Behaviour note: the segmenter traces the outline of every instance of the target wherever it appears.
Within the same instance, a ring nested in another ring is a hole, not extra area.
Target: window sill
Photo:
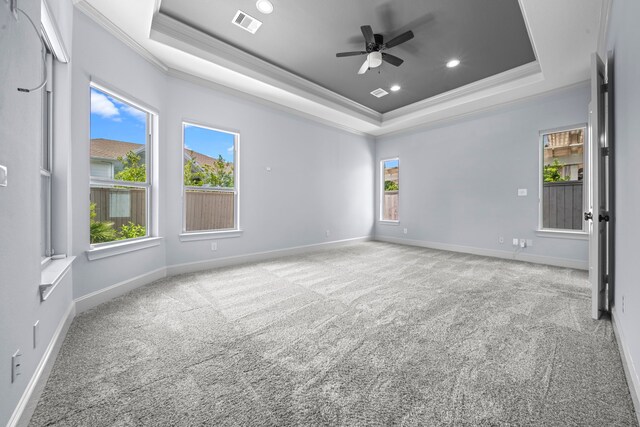
[[[243,233],[243,230],[227,230],[223,231],[199,232],[195,232],[181,233],[179,236],[180,241],[185,242],[196,241],[209,240],[241,237]]]
[[[116,243],[92,248],[86,251],[87,258],[90,261],[101,259],[126,253],[158,246],[161,244],[162,238],[160,237],[151,237],[142,239]]]
[[[69,270],[76,257],[72,256],[60,259],[54,259],[48,262],[45,267],[41,270],[41,279],[39,288],[40,294],[41,302],[46,300],[61,280]]]
[[[553,230],[544,229],[546,230],[538,230],[534,233],[539,237],[554,238],[558,238],[578,240],[588,240],[589,236],[587,232],[581,231],[554,230]]]
[[[401,223],[400,222],[399,220],[378,220],[378,223],[381,225],[388,225],[397,226]]]

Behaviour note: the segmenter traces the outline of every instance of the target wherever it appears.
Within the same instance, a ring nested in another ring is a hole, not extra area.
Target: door
[[[596,319],[609,310],[607,298],[607,223],[609,219],[607,209],[607,194],[606,139],[605,72],[604,64],[598,55],[594,52],[591,63],[591,101],[589,107],[589,148],[590,184],[589,211],[585,213],[585,218],[589,223],[589,278],[592,290],[592,317]]]

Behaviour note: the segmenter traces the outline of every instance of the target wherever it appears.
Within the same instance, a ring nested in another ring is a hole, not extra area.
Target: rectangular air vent
[[[388,94],[388,92],[381,88],[379,88],[375,90],[370,93],[378,98],[380,98]]]
[[[255,34],[262,24],[262,22],[258,20],[239,10],[238,10],[235,16],[231,22],[236,25],[253,34]]]

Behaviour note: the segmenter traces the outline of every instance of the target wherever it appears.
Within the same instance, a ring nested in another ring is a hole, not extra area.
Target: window
[[[584,224],[583,216],[585,200],[584,196],[586,189],[584,184],[585,168],[584,140],[586,131],[586,127],[572,127],[551,131],[541,132],[542,163],[541,168],[540,217],[541,229],[575,231],[583,231]]]
[[[234,230],[239,230],[238,217],[238,152],[239,134],[220,130],[190,123],[183,123],[183,168],[184,208],[183,231],[188,232]]]
[[[153,114],[92,83],[90,88],[91,110],[90,143],[90,244],[96,244],[145,237],[149,237],[151,184],[151,143]]]
[[[381,204],[380,221],[392,221],[397,222],[399,218],[398,216],[399,196],[399,158],[381,160]]]
[[[52,64],[53,58],[51,53],[48,48],[46,51],[45,64],[47,68],[47,83],[42,91],[42,128],[41,151],[40,176],[41,186],[40,190],[41,200],[41,260],[44,266],[53,254],[52,241],[51,237],[52,231],[52,151],[53,137],[52,133],[53,127],[53,92],[52,88],[53,76],[52,74],[53,70]]]

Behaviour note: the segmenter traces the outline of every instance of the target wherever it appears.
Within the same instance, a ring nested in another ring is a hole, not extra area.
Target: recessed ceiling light
[[[394,91],[399,91],[401,88],[401,86],[396,84],[396,85],[391,86],[390,89],[390,90],[396,92]]]
[[[449,68],[453,68],[459,65],[460,64],[460,60],[458,59],[452,59],[446,63],[446,66]]]
[[[262,13],[264,14],[268,14],[272,13],[274,8],[272,3],[268,0],[257,0],[256,5],[257,9]]]

